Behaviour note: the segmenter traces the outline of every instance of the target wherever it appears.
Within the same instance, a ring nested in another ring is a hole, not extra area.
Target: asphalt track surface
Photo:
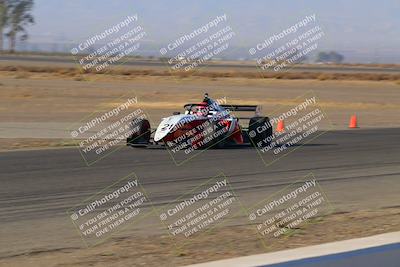
[[[357,129],[344,131],[333,131],[325,133],[310,143],[300,147],[294,152],[269,166],[265,166],[254,148],[214,149],[205,151],[185,164],[177,167],[165,149],[141,149],[125,147],[89,167],[84,163],[77,148],[71,148],[6,152],[0,153],[0,220],[2,224],[0,232],[0,256],[13,255],[37,248],[45,249],[74,246],[80,241],[65,211],[134,171],[155,206],[171,202],[202,182],[222,172],[228,177],[244,205],[250,207],[256,202],[283,187],[312,172],[337,211],[381,208],[400,205],[400,129]]]
[[[290,72],[317,72],[362,73],[372,73],[393,74],[397,74],[400,72],[400,68],[396,67],[389,68],[348,66],[344,67],[330,66],[294,66],[290,68]],[[72,58],[51,56],[22,56],[2,55],[0,57],[0,61],[24,62],[43,63],[51,63],[64,64],[68,66],[75,66],[79,63]],[[207,69],[211,70],[215,69],[216,70],[221,69],[225,71],[228,70],[249,71],[254,71],[256,68],[255,64],[225,64],[219,62],[207,65]],[[124,66],[129,67],[153,68],[158,67],[164,68],[168,67],[168,64],[160,61],[140,60],[135,60],[129,61],[129,60],[123,63]],[[274,72],[274,70],[265,70],[268,71]]]

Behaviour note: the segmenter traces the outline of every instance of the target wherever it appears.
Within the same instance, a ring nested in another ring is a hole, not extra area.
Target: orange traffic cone
[[[358,128],[357,121],[357,117],[356,115],[352,115],[350,119],[349,128]]]
[[[279,132],[284,132],[284,122],[283,120],[279,120],[277,126],[276,131]]]

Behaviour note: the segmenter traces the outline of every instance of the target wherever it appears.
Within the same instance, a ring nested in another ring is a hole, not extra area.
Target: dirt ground
[[[80,266],[177,266],[235,257],[264,253],[286,249],[337,241],[396,231],[400,231],[400,207],[388,207],[378,211],[368,210],[333,214],[320,218],[315,218],[289,233],[275,239],[261,240],[262,237],[256,234],[255,225],[242,225],[216,228],[206,234],[191,237],[191,241],[182,249],[178,249],[168,235],[143,236],[138,233],[134,236],[113,239],[94,247],[84,248],[70,248],[55,250],[41,250],[10,257],[0,258],[0,266]]]

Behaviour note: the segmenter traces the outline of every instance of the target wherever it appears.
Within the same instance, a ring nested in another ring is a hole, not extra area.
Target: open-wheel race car
[[[272,135],[273,131],[268,117],[263,117],[260,115],[261,109],[258,105],[234,105],[218,104],[222,101],[216,101],[210,98],[206,92],[202,102],[193,104],[188,104],[184,105],[184,115],[179,112],[174,112],[172,116],[163,118],[161,122],[156,129],[151,129],[150,123],[147,119],[134,120],[131,126],[137,128],[127,139],[127,145],[134,146],[162,145],[174,148],[186,149],[190,147],[193,149],[200,149],[212,147],[222,147],[242,145],[251,145],[269,139]],[[240,117],[233,115],[237,112],[239,113],[246,112],[255,112],[251,117]],[[247,120],[248,124],[245,126],[240,123]]]

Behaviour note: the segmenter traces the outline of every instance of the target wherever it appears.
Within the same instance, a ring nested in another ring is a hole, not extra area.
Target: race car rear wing
[[[255,112],[256,115],[260,115],[261,113],[261,106],[255,105],[218,105],[221,107],[225,109],[229,110],[233,112]],[[199,104],[187,104],[183,107],[187,110],[191,108],[190,107],[198,105]]]
[[[233,112],[255,112],[256,117],[261,115],[261,110],[262,106],[254,105],[221,105],[223,108],[229,110]],[[247,117],[240,117],[238,118],[245,119],[250,119]]]
[[[255,112],[261,109],[261,107],[256,105],[219,105],[225,109],[228,109],[232,111],[253,111]]]

